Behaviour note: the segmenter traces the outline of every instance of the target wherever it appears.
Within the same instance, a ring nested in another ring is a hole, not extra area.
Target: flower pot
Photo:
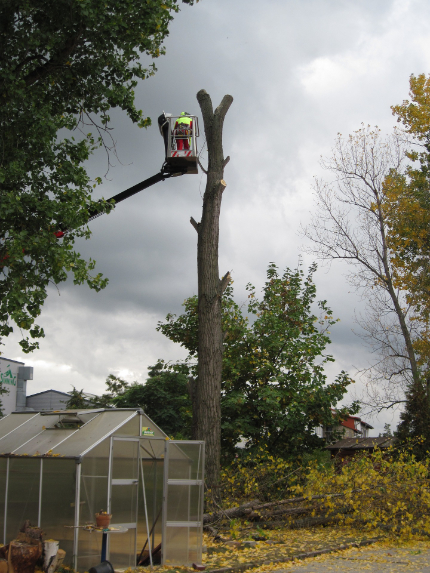
[[[97,513],[95,514],[97,527],[106,528],[109,526],[112,515],[104,512],[102,513]]]

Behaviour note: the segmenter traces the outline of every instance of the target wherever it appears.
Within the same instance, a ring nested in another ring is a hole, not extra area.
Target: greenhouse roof
[[[0,420],[0,456],[72,458],[79,459],[110,435],[117,432],[121,433],[121,428],[130,421],[140,415],[143,417],[143,423],[150,427],[154,437],[164,438],[166,435],[139,409],[95,409],[93,410],[69,410],[38,412],[15,412]],[[136,426],[135,436],[140,436],[140,427]]]

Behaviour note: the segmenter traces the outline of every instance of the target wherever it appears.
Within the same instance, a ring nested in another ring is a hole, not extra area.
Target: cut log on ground
[[[61,549],[59,549],[54,557],[51,562],[47,570],[47,573],[54,573],[62,564],[66,555],[65,551]]]
[[[37,544],[31,545],[17,541],[13,541],[9,544],[8,559],[8,567],[9,573],[34,573],[36,563],[42,554],[42,545],[39,541]]]
[[[212,514],[203,514],[203,521],[204,525],[216,522],[225,518],[230,519],[236,518],[243,517],[252,512],[261,502],[258,500],[253,500],[243,505],[225,510],[221,510]]]
[[[44,553],[43,562],[43,570],[47,573],[50,568],[51,564],[56,557],[59,549],[59,541],[50,539],[43,542],[43,555]]]
[[[270,512],[258,513],[253,510],[247,517],[250,521],[257,521],[270,519],[274,517],[278,517],[282,515],[286,516],[293,515],[304,515],[310,513],[315,510],[315,507],[299,507],[295,508],[283,508]]]

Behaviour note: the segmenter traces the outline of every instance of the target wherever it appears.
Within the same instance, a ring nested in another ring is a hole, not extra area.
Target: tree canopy
[[[312,265],[306,277],[302,269],[293,270],[287,269],[281,274],[275,264],[271,263],[268,268],[262,298],[258,299],[255,287],[248,285],[248,304],[246,309],[235,303],[231,284],[225,291],[222,302],[224,341],[221,406],[222,444],[224,454],[232,454],[237,443],[244,437],[248,442],[248,447],[266,444],[269,450],[285,456],[317,447],[321,441],[315,434],[315,428],[321,425],[331,425],[334,421],[332,409],[344,395],[351,380],[345,372],[341,372],[332,383],[327,383],[324,366],[335,359],[324,351],[330,341],[328,329],[337,322],[325,301],[318,302],[320,317],[313,313],[316,295],[316,289],[312,278],[316,267]],[[198,326],[197,319],[197,296],[184,301],[185,313],[179,316],[169,314],[164,322],[159,324],[158,329],[169,338],[185,347],[189,353],[185,363],[191,377],[196,376],[196,366]],[[346,413],[341,409],[338,415]]]
[[[417,334],[414,341],[414,347],[417,354],[421,376],[425,379],[430,377],[430,213],[430,78],[423,74],[410,77],[410,93],[411,101],[406,100],[400,105],[392,106],[393,113],[402,124],[409,139],[409,147],[407,155],[411,161],[403,173],[393,171],[386,179],[386,197],[385,206],[389,227],[388,244],[393,253],[393,263],[396,287],[407,291],[407,302],[414,309]]]
[[[420,440],[414,444],[415,452],[420,456],[426,456],[430,446],[430,274],[430,82],[430,77],[421,74],[410,78],[410,100],[404,100],[401,105],[392,106],[393,113],[403,126],[408,146],[406,154],[410,161],[405,170],[392,170],[385,180],[386,195],[384,205],[388,224],[387,243],[392,253],[394,280],[396,287],[406,292],[406,301],[413,319],[414,332],[413,347],[417,359],[418,375],[406,391],[406,403],[396,435],[401,439],[415,438]]]
[[[155,365],[148,368],[148,377],[144,385],[136,382],[129,383],[118,377],[111,374],[106,379],[107,392],[101,396],[92,401],[93,406],[98,407],[134,408],[139,407],[168,435],[177,439],[190,439],[192,418],[191,409],[191,402],[189,398],[187,372],[183,367],[171,368],[160,359]]]
[[[109,153],[109,108],[120,107],[139,128],[149,125],[150,121],[134,104],[134,90],[138,80],[144,80],[155,73],[154,64],[144,65],[140,57],[145,54],[149,62],[164,52],[162,43],[168,32],[168,25],[178,8],[178,0],[149,0],[144,2],[131,0],[4,0],[0,7],[0,125],[0,338],[12,333],[14,323],[29,334],[20,343],[26,353],[38,346],[37,340],[44,332],[34,321],[41,311],[49,281],[57,284],[65,280],[68,272],[72,272],[75,284],[86,283],[95,290],[103,288],[107,281],[99,274],[93,275],[94,260],[85,261],[73,247],[76,238],[91,236],[87,224],[90,211],[107,211],[112,207],[103,201],[96,202],[91,199],[92,189],[102,182],[101,178],[91,181],[83,165],[95,148],[104,145]],[[68,229],[60,241],[54,233]],[[194,0],[182,0],[191,5]]]

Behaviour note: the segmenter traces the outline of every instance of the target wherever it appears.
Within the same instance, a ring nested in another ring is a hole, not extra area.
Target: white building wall
[[[0,380],[2,387],[8,391],[7,393],[0,396],[0,400],[2,404],[3,415],[7,415],[16,409],[17,395],[18,371],[19,367],[24,365],[24,363],[15,361],[0,357]]]

